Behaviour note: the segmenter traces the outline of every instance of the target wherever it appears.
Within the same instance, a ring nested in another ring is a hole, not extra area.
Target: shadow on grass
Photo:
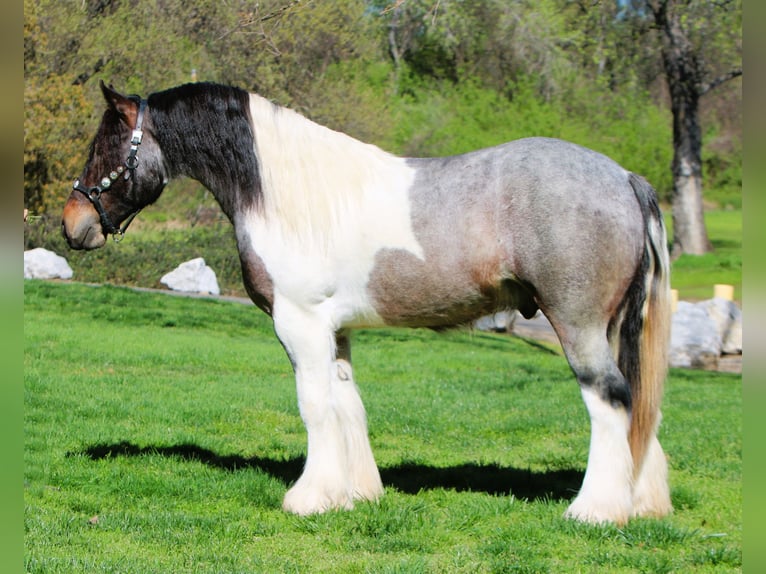
[[[441,488],[459,491],[483,492],[495,495],[513,495],[518,498],[530,500],[544,499],[551,500],[569,500],[575,496],[583,480],[583,471],[569,469],[543,472],[501,467],[497,465],[468,463],[449,467],[437,467],[414,463],[405,463],[379,470],[384,484],[405,493],[415,494],[422,490]],[[281,460],[233,455],[220,455],[210,450],[191,444],[184,444],[173,446],[153,446],[141,447],[125,441],[119,443],[94,445],[77,454],[82,454],[94,460],[106,459],[119,456],[134,457],[145,455],[157,455],[201,462],[215,468],[230,471],[248,468],[260,470],[289,485],[298,479],[305,462],[304,457]]]

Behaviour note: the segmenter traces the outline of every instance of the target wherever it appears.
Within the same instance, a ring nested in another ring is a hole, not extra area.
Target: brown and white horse
[[[284,497],[284,508],[300,515],[353,506],[355,500],[377,499],[384,491],[368,438],[365,412],[352,373],[348,332],[351,328],[388,325],[442,328],[462,324],[500,309],[518,309],[529,318],[540,308],[554,326],[581,390],[591,421],[590,451],[582,488],[565,515],[582,521],[623,523],[633,516],[662,516],[671,511],[665,456],[657,439],[669,333],[669,263],[664,226],[654,191],[647,182],[599,153],[556,139],[528,138],[458,156],[428,159],[401,158],[322,126],[245,90],[207,83],[189,84],[149,95],[148,99],[122,95],[101,84],[107,107],[91,147],[87,163],[64,208],[62,229],[72,249],[93,249],[102,246],[110,233],[119,238],[141,208],[157,200],[169,178],[188,175],[210,189],[234,226],[245,285],[253,301],[273,318],[276,333],[294,366],[300,412],[308,432],[308,449],[304,472]]]

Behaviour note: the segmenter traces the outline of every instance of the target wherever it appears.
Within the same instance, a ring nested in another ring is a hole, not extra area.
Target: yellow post
[[[734,290],[734,286],[725,284],[714,284],[714,298],[722,298],[730,301],[733,300]]]

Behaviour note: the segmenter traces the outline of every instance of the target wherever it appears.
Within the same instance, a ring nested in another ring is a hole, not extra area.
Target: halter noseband
[[[113,235],[115,243],[121,241],[128,227],[136,215],[140,212],[140,208],[134,212],[130,214],[121,228],[115,227],[105,210],[100,199],[102,193],[110,188],[113,183],[122,173],[125,181],[129,179],[138,165],[137,152],[143,136],[142,124],[147,101],[141,98],[135,128],[132,132],[130,150],[124,166],[120,166],[115,170],[110,172],[109,176],[101,179],[100,184],[89,188],[82,185],[79,179],[74,180],[73,189],[80,192],[93,204],[99,215],[102,226],[107,233]]]

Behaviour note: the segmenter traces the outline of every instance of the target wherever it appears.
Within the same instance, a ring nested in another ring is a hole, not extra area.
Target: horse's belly
[[[423,260],[401,250],[382,250],[377,255],[366,286],[366,291],[371,306],[386,325],[422,327],[445,327],[467,323],[508,303],[501,300],[501,281],[495,268],[483,269],[465,266],[466,261],[455,261],[453,265],[445,265],[444,261],[435,262],[427,258]]]

